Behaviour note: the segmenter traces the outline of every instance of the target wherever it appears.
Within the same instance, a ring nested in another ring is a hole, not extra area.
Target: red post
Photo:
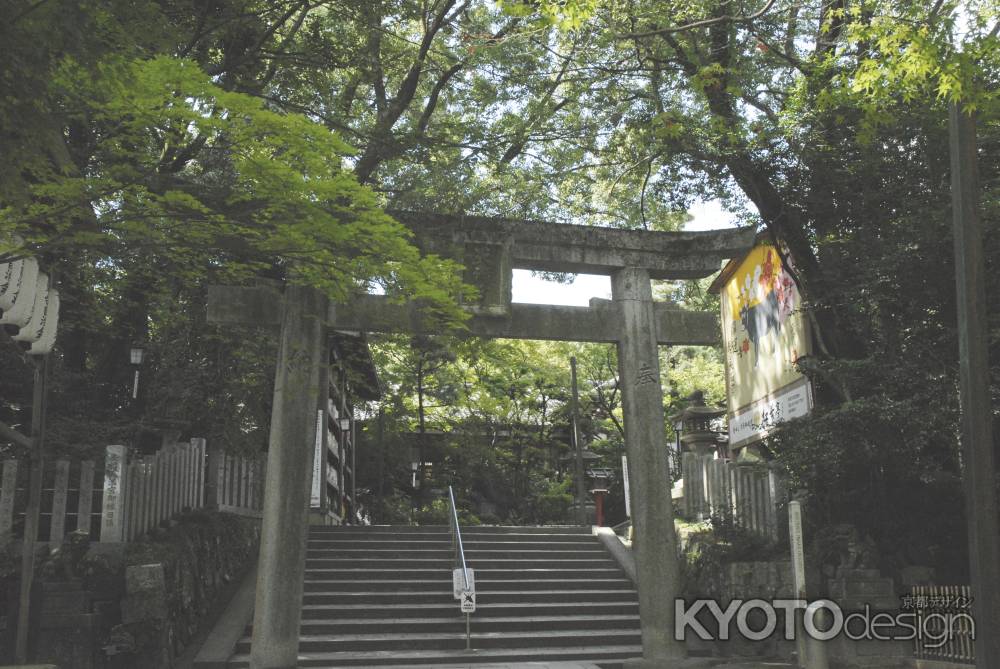
[[[596,525],[600,527],[604,526],[604,513],[603,511],[604,491],[594,491],[596,519]]]

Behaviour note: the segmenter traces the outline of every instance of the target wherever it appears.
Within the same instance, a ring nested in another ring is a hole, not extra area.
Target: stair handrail
[[[453,548],[455,551],[455,561],[456,567],[461,567],[465,584],[465,590],[469,590],[470,586],[464,550],[458,518],[457,511],[453,490],[450,484],[448,488],[449,493],[450,509],[451,513],[449,519],[451,529]]]
[[[450,513],[449,520],[452,532],[453,549],[455,550],[455,564],[457,568],[460,564],[465,585],[464,592],[471,591],[468,570],[465,557],[454,494],[451,484],[448,488],[451,514]],[[466,650],[471,651],[471,630],[470,617],[468,612],[465,613],[466,625]]]

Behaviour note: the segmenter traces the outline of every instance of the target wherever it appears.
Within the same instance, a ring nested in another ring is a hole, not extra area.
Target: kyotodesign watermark
[[[966,602],[964,607],[918,607],[906,601],[902,610],[897,612],[874,610],[866,604],[864,610],[847,613],[835,602],[823,598],[810,602],[798,599],[764,599],[732,600],[723,608],[718,601],[710,599],[694,600],[690,604],[678,598],[675,602],[675,640],[684,641],[690,632],[704,641],[727,640],[736,635],[748,640],[761,641],[780,633],[785,640],[795,640],[797,632],[795,611],[802,610],[802,628],[808,636],[824,642],[842,635],[852,640],[901,641],[920,640],[924,648],[938,648],[959,635],[975,639],[975,624]],[[778,611],[784,612],[780,632]]]

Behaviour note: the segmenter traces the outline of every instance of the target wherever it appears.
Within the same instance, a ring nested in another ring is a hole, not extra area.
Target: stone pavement
[[[479,663],[450,663],[446,665],[436,665],[434,669],[621,669],[622,663],[608,662],[595,663],[583,662],[522,662],[518,663],[483,664]],[[766,660],[743,662],[731,662],[721,659],[707,659],[697,662],[700,666],[713,669],[792,669],[795,665],[787,662]],[[382,669],[427,669],[427,665],[393,665],[379,668]],[[684,661],[686,667],[690,661]],[[668,666],[661,669],[670,669]]]

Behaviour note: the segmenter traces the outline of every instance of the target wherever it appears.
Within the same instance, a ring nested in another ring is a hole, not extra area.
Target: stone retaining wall
[[[168,668],[203,625],[206,617],[230,584],[240,578],[256,557],[260,534],[260,521],[229,514],[228,513],[194,513],[153,541],[129,545],[125,575],[125,596],[122,601],[122,623],[115,631],[124,642],[134,665],[150,669]]]

